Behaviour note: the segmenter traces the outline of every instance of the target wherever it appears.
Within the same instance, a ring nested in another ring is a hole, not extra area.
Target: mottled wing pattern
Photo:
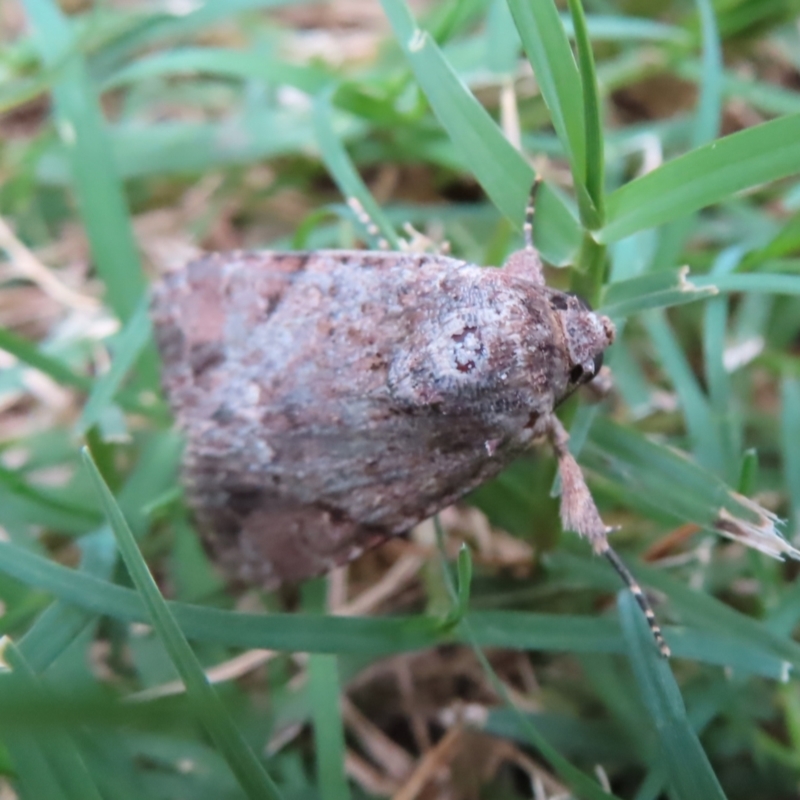
[[[547,293],[521,276],[438,256],[360,251],[322,251],[314,253],[240,253],[208,256],[169,276],[154,293],[153,311],[167,394],[187,439],[186,482],[200,525],[225,568],[242,579],[269,586],[318,574],[430,516],[496,474],[530,444],[538,418],[551,410],[567,379],[560,355],[564,348]]]

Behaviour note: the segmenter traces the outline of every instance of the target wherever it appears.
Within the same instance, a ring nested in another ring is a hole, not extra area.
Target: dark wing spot
[[[475,333],[477,330],[477,326],[465,326],[460,334],[452,334],[452,340],[458,343],[464,342],[469,334]]]
[[[206,371],[220,364],[224,359],[224,348],[220,343],[212,342],[198,342],[191,346],[189,357],[189,362],[193,375],[197,378],[201,376]]]
[[[215,410],[211,416],[211,419],[219,424],[224,425],[235,419],[235,412],[226,404],[222,404]]]
[[[155,329],[157,345],[163,359],[168,365],[179,362],[182,358],[186,341],[184,334],[180,327],[171,321],[156,326]]]
[[[263,497],[263,493],[260,489],[248,487],[238,487],[228,491],[228,508],[237,515],[244,517],[248,515],[260,507]]]

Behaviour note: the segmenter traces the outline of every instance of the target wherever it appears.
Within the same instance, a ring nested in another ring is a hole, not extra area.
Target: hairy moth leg
[[[557,457],[562,486],[560,513],[563,528],[575,532],[589,540],[595,552],[608,560],[630,590],[644,614],[662,656],[669,657],[671,653],[648,600],[640,586],[619,556],[608,543],[607,535],[614,529],[605,526],[588,488],[579,465],[568,449],[569,435],[554,413],[547,418],[547,431],[549,440]]]

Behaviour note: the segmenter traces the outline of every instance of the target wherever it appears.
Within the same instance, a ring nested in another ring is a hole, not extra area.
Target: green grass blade
[[[29,483],[24,476],[13,470],[0,466],[0,488],[21,501],[31,510],[32,520],[64,531],[85,532],[89,528],[96,526],[100,520],[94,509],[64,498],[58,491],[51,488],[39,488]]]
[[[682,627],[666,628],[668,641],[675,644],[674,655],[729,667],[735,662],[747,673],[766,675],[785,683],[800,666],[800,645],[788,638],[789,634],[772,630],[760,620],[749,617],[726,605],[714,597],[686,586],[683,578],[673,578],[662,569],[647,567],[629,557],[626,562],[642,586],[655,589],[667,597],[671,608]],[[571,586],[590,587],[603,592],[619,591],[619,578],[602,560],[559,552],[547,556],[545,562],[548,569],[557,580],[569,580]],[[598,648],[598,652],[615,652],[608,648]]]
[[[660,364],[668,376],[678,396],[683,414],[688,428],[692,451],[699,463],[717,474],[724,474],[725,466],[722,447],[716,428],[713,424],[708,400],[700,386],[663,312],[659,311],[650,311],[642,319],[658,355]]]
[[[427,648],[443,642],[466,641],[464,629],[444,630],[440,619],[429,617],[345,618],[298,614],[253,615],[173,602],[167,604],[186,635],[193,639],[246,648],[258,647],[283,650],[372,656]],[[709,663],[727,666],[776,679],[785,675],[787,661],[800,665],[800,645],[791,645],[782,637],[766,632],[753,621],[711,599],[713,609],[698,618],[699,629],[668,632],[675,654]],[[614,622],[586,616],[538,613],[471,611],[467,616],[472,637],[480,646],[577,653],[624,653],[624,643]],[[62,566],[10,544],[0,543],[0,570],[26,584],[44,590],[69,603],[92,612],[125,621],[147,622],[148,617],[138,593]],[[588,566],[602,589],[617,588],[617,578],[603,562],[575,562],[573,558],[569,571],[576,574]],[[657,577],[642,579],[678,598],[679,608],[692,607],[696,593],[690,591],[685,604],[677,581],[664,587]],[[725,624],[719,630],[732,630],[734,634],[707,635],[714,608],[723,607]],[[567,556],[561,553],[553,563]]]
[[[50,729],[42,732],[37,738],[37,742],[45,758],[58,779],[58,783],[65,797],[75,800],[102,800],[101,795],[73,738],[66,733],[60,726],[54,726]],[[20,692],[48,696],[47,688],[37,678],[19,650],[10,641],[4,649],[4,655],[18,682]]]
[[[781,439],[786,487],[788,491],[791,512],[790,516],[791,526],[790,538],[794,540],[800,528],[800,379],[786,377],[781,383]]]
[[[465,163],[474,169],[476,177],[499,210],[517,226],[521,227],[523,214],[529,191],[535,176],[532,169],[508,141],[485,110],[459,79],[430,34],[418,27],[404,0],[381,0],[384,11],[392,27],[394,34],[435,114],[460,151]]]
[[[341,706],[341,691],[337,655],[313,653],[309,656],[308,671],[308,691],[314,732],[315,754],[317,771],[316,778],[320,800],[349,800],[350,792],[344,769],[346,752]],[[305,582],[302,589],[303,608],[311,614],[320,615],[325,613],[328,583],[324,578]]]
[[[121,319],[128,320],[145,290],[145,283],[121,182],[118,177],[103,116],[96,93],[89,80],[82,56],[75,50],[69,57],[53,90],[57,128],[68,155],[73,187],[92,250],[94,263],[106,287],[108,302]],[[35,32],[34,39],[45,64],[54,65],[75,47],[71,27],[54,0],[25,0],[24,7]]]
[[[95,619],[96,615],[58,599],[42,613],[20,641],[19,648],[34,672],[39,673],[45,670],[84,629]],[[117,559],[112,535],[110,529],[104,529],[99,532],[82,537],[79,543],[82,553],[80,569],[90,575],[103,580],[109,580]]]
[[[48,90],[59,70],[51,68],[31,77],[0,83],[0,114],[4,114],[35,99]]]
[[[168,606],[190,638],[218,642],[244,647],[266,647],[280,650],[317,652],[388,653],[429,646],[448,637],[441,633],[441,621],[431,617],[358,618],[305,616],[296,614],[273,614],[266,616],[243,614],[171,601]],[[0,541],[0,570],[31,586],[41,587],[55,595],[83,608],[123,620],[148,622],[147,613],[137,593],[57,564],[14,545]]]
[[[693,276],[693,282],[698,286],[715,286],[720,293],[743,292],[770,294],[800,295],[800,276],[771,273],[732,273],[724,275]]]
[[[723,64],[722,49],[713,6],[711,0],[694,0],[699,12],[702,41],[702,62],[700,88],[693,133],[693,146],[699,146],[715,139],[719,134],[722,112]]]
[[[629,650],[629,657],[643,703],[649,711],[652,722],[658,734],[659,752],[665,766],[667,776],[676,800],[725,800],[725,796],[697,737],[687,717],[684,703],[667,661],[659,655],[651,633],[641,612],[630,592],[622,591],[618,598],[619,614]]]
[[[344,732],[340,708],[340,690],[337,655],[311,654],[309,661],[309,687],[312,704],[312,713],[315,736],[317,767],[317,780],[321,800],[346,800],[351,796],[344,771],[345,757]]]
[[[110,129],[119,174],[127,179],[155,176],[162,177],[187,173],[201,173],[238,164],[250,164],[256,161],[288,155],[306,155],[317,152],[308,109],[257,107],[245,115],[231,114],[216,122],[190,122],[177,120],[148,124],[119,124]],[[45,153],[37,167],[37,175],[43,183],[61,185],[67,181],[67,166],[61,150],[52,150]],[[348,118],[339,131],[340,136],[352,137],[365,134],[365,126]]]
[[[707,302],[703,319],[703,341],[705,373],[709,404],[713,422],[718,431],[723,457],[723,470],[720,474],[730,483],[736,481],[738,477],[743,436],[735,399],[732,390],[730,374],[724,363],[729,314],[729,301],[727,297],[719,297]],[[742,248],[730,248],[723,251],[716,260],[711,273],[717,275],[732,271],[740,263],[743,252]]]
[[[600,240],[607,243],[621,239],[643,229],[665,223],[698,209],[724,200],[739,191],[800,172],[800,113],[764,123],[722,138],[671,161],[618,189],[607,197],[607,223],[599,233]]]
[[[515,712],[515,720],[532,746],[541,752],[557,773],[571,788],[580,800],[617,800],[615,795],[606,793],[601,787],[563,757],[540,732],[530,719],[517,710],[512,701],[505,686],[499,678],[481,649],[479,642],[473,637],[469,623],[464,623],[466,640],[472,644],[473,650],[492,686],[510,710]]]
[[[93,72],[104,74],[133,51],[150,48],[163,41],[187,36],[251,10],[277,8],[311,2],[308,0],[207,0],[200,5],[177,10],[173,13],[159,11],[141,14],[138,20],[119,36],[105,46],[93,59]]]
[[[88,393],[92,391],[95,383],[92,379],[75,371],[69,366],[54,356],[47,353],[29,341],[0,326],[0,349],[9,353],[22,362],[46,374],[57,383]],[[158,405],[143,406],[131,391],[122,391],[118,399],[121,406],[126,409],[150,417],[164,416]]]
[[[507,4],[506,0],[492,0],[487,16],[486,27],[486,57],[488,68],[498,76],[509,78],[515,75],[519,60],[521,45],[513,19]]]
[[[530,719],[554,747],[585,763],[604,763],[619,756],[621,752],[628,748],[627,738],[612,724],[594,719],[579,719],[563,713],[545,711],[538,713],[524,713],[523,717]],[[488,718],[482,729],[488,733],[522,742],[526,740],[525,734],[518,721],[518,710],[510,708],[495,707],[490,710]]]
[[[725,353],[729,303],[727,297],[719,297],[708,301],[703,319],[703,343],[708,405],[714,427],[718,432],[718,439],[722,458],[720,475],[730,482],[736,481],[739,470],[741,437],[737,420],[736,402],[731,393],[731,376],[724,363],[723,357]]]
[[[800,112],[800,98],[795,91],[763,81],[737,75],[730,72],[722,72],[722,90],[723,98],[744,101],[755,109],[769,115],[778,116]],[[703,64],[698,60],[682,59],[673,66],[676,76],[689,80],[700,82],[703,72]]]
[[[176,465],[180,452],[180,443],[176,437],[159,434],[143,447],[138,460],[119,493],[119,503],[136,536],[142,535],[149,523],[141,507],[175,480]],[[53,662],[74,638],[102,612],[91,612],[60,599],[44,611],[21,639],[19,647],[35,672],[41,672]],[[82,537],[77,544],[81,552],[80,572],[103,581],[110,580],[117,558],[117,550],[111,530],[105,527],[96,532]]]
[[[629,500],[640,504],[632,507],[658,508],[672,519],[691,521],[777,558],[788,555],[795,558],[799,555],[777,531],[778,518],[751,501],[733,492],[719,477],[679,452],[650,440],[638,431],[613,423],[599,415],[591,429],[589,439],[581,454],[581,460],[594,470],[597,477],[627,491]]]
[[[615,319],[622,319],[636,313],[650,309],[671,307],[712,297],[718,293],[715,285],[698,286],[693,275],[690,279],[688,267],[674,270],[661,270],[610,284],[605,289],[599,311]]]
[[[3,743],[9,754],[16,776],[17,782],[22,786],[22,800],[71,800],[65,793],[60,781],[47,759],[39,742],[34,734],[24,731],[15,731],[5,736]]]
[[[183,682],[208,733],[226,760],[245,794],[254,800],[268,798],[280,799],[281,794],[233,722],[215,690],[209,683],[200,664],[171,613],[143,559],[131,531],[114,498],[96,467],[87,449],[83,449],[84,460],[113,530],[121,553],[149,617]]]
[[[698,148],[712,141],[718,136],[721,123],[722,99],[722,62],[721,47],[713,10],[709,0],[695,0],[700,16],[700,23],[702,35],[702,60],[703,68],[699,76],[699,97],[692,125],[690,144],[691,148]],[[684,246],[697,224],[694,214],[690,212],[672,221],[660,231],[659,249],[654,259],[653,269],[661,269],[671,266],[677,262]]]
[[[399,241],[395,231],[354,166],[332,123],[332,110],[328,94],[326,93],[314,99],[313,122],[318,144],[326,167],[346,200],[356,199],[393,250],[399,250]]]
[[[516,227],[521,228],[526,204],[534,176],[533,170],[506,138],[491,117],[460,80],[430,35],[418,28],[404,0],[381,0],[397,40],[435,114],[455,145],[464,164],[468,166],[493,203]],[[580,236],[575,219],[560,196],[548,190],[540,191],[537,210],[535,236],[537,246],[550,262],[560,264],[571,260],[580,243]]]
[[[537,83],[550,113],[553,126],[568,155],[576,183],[584,185],[586,170],[586,149],[584,115],[580,75],[561,19],[552,0],[508,0],[525,52],[532,66]]]
[[[148,296],[143,296],[134,312],[117,338],[111,367],[101,378],[95,381],[89,396],[76,425],[76,434],[80,436],[97,423],[113,400],[128,372],[132,369],[143,350],[150,340],[151,332]]]
[[[578,55],[578,63],[582,85],[585,150],[586,154],[585,183],[586,189],[595,210],[597,227],[601,227],[604,221],[604,207],[605,159],[600,100],[593,51],[581,0],[569,0],[569,7],[573,22]]]
[[[667,575],[664,571],[634,563],[633,570],[639,580],[666,594],[679,613],[682,622],[708,632],[723,631],[729,636],[750,642],[753,646],[784,660],[783,680],[788,674],[789,666],[796,672],[800,667],[800,645],[789,638],[774,632],[761,622],[738,612],[714,597],[687,587],[683,581]]]
[[[42,372],[52,378],[56,382],[85,392],[91,390],[92,380],[88,377],[75,372],[68,366],[54,357],[42,351],[39,347],[5,328],[0,327],[0,348],[14,356],[20,361]]]
[[[542,652],[599,653],[619,654],[625,652],[625,645],[618,625],[610,619],[574,615],[518,612],[473,612],[468,617],[470,631],[477,644],[485,648],[505,647]],[[667,637],[675,656],[739,670],[744,674],[757,674],[776,680],[785,680],[787,669],[786,653],[777,651],[774,645],[767,647],[761,642],[721,631],[711,631],[705,625],[701,628],[667,628]],[[605,591],[615,591],[619,586],[619,577],[602,561],[578,561],[577,557],[559,554],[548,557],[547,564],[557,571],[562,569],[574,579],[586,574],[590,576],[590,584]]]
[[[681,27],[645,18],[610,14],[590,14],[585,17],[591,41],[609,41],[613,42],[636,41],[663,42],[684,45],[690,40],[687,32]],[[566,14],[562,14],[561,18],[568,36],[572,38],[575,36],[572,19]]]
[[[331,83],[332,77],[324,70],[314,66],[298,66],[275,58],[268,52],[248,51],[211,47],[181,47],[145,56],[112,73],[103,83],[102,88],[106,90],[142,81],[185,74],[195,75],[200,74],[213,75],[245,80],[253,79],[273,82],[277,84],[292,86],[310,94],[318,93]]]

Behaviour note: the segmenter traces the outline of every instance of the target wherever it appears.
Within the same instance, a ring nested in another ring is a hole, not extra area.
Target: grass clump
[[[789,560],[800,520],[800,226],[800,101],[796,92],[800,49],[793,2],[672,3],[509,0],[355,3],[225,2],[214,0],[178,11],[141,4],[28,1],[4,4],[0,84],[0,592],[6,668],[0,676],[0,787],[11,798],[451,797],[456,798],[790,798],[800,779],[796,566]],[[369,554],[333,580],[313,582],[298,596],[232,590],[223,584],[196,538],[179,489],[180,446],[164,403],[144,297],[149,281],[204,249],[352,247],[363,235],[343,198],[356,197],[392,244],[405,221],[473,264],[497,265],[519,244],[526,197],[536,174],[543,177],[534,231],[553,285],[579,292],[616,321],[620,334],[610,356],[616,391],[601,405],[572,402],[564,411],[576,450],[606,519],[622,527],[614,542],[654,600],[675,658],[660,661],[643,621],[613,573],[572,536],[560,537],[550,455],[535,452],[442,517],[438,548],[432,524]]]

